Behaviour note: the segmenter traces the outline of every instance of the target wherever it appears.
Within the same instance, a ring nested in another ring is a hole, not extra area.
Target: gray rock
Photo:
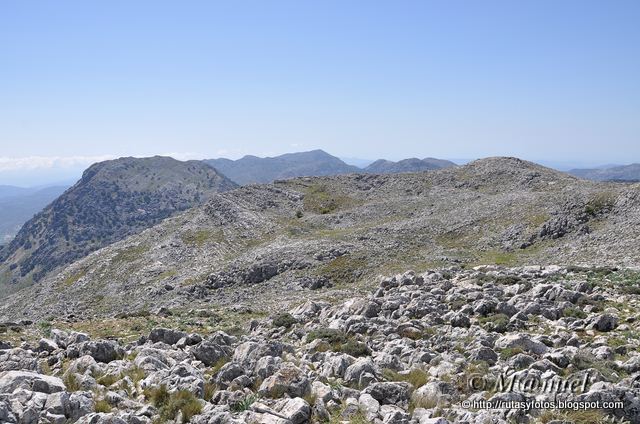
[[[458,393],[455,387],[450,383],[438,380],[434,381],[431,381],[414,391],[412,397],[417,402],[425,402],[436,404],[443,402],[445,403],[449,403],[457,399]]]
[[[404,382],[377,382],[366,388],[364,392],[369,394],[382,405],[402,405],[407,404],[413,390],[413,386],[411,384]]]
[[[254,371],[255,375],[259,378],[264,379],[274,374],[278,370],[282,363],[282,359],[278,357],[268,356],[264,356],[258,360],[255,366]]]
[[[362,375],[366,373],[376,376],[379,372],[370,358],[361,358],[347,368],[344,375],[344,379],[346,383],[359,383]]]
[[[0,372],[5,371],[19,370],[32,371],[37,371],[39,368],[38,363],[38,359],[32,351],[26,350],[19,348],[13,348],[15,349],[0,350]]]
[[[368,422],[373,422],[379,415],[380,408],[380,404],[372,395],[367,393],[364,393],[359,396],[358,402],[361,410],[364,414]]]
[[[471,326],[471,322],[468,316],[459,312],[452,317],[450,321],[450,325],[454,327],[464,328],[468,328]]]
[[[311,408],[309,404],[303,399],[297,397],[292,399],[287,400],[283,407],[279,410],[280,414],[281,414],[293,424],[302,424],[310,421],[311,413]]]
[[[510,348],[520,348],[535,355],[542,355],[548,351],[548,347],[542,343],[532,340],[530,336],[526,334],[509,334],[502,337],[495,342],[495,349],[500,350]]]
[[[204,363],[207,366],[211,366],[226,358],[228,358],[229,354],[225,348],[211,341],[205,340],[192,348],[191,352],[195,357],[197,359]]]
[[[188,335],[184,332],[163,328],[156,328],[150,331],[148,338],[154,343],[161,342],[170,345],[175,345],[180,339],[184,338]]]
[[[259,391],[260,395],[275,398],[280,398],[286,394],[292,397],[303,397],[310,393],[311,385],[309,380],[300,369],[291,364],[284,364],[275,374],[264,380],[260,386]]]
[[[78,346],[80,355],[88,355],[94,358],[97,362],[108,363],[122,358],[125,352],[116,342],[112,341],[100,340],[102,341],[87,341],[83,342]]]
[[[614,330],[618,324],[618,319],[616,316],[608,314],[603,314],[595,317],[591,322],[590,326],[598,331],[607,332]]]
[[[52,340],[43,338],[38,342],[38,346],[36,350],[38,352],[46,352],[51,353],[60,347]]]
[[[24,371],[6,371],[0,373],[0,393],[13,393],[16,389],[21,389],[48,394],[67,390],[64,384],[60,378]]]

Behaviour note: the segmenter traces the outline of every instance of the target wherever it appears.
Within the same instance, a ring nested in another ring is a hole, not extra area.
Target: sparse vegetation
[[[182,423],[188,423],[192,417],[198,414],[202,411],[202,404],[191,391],[181,390],[171,393],[167,389],[164,384],[158,387],[145,389],[144,394],[151,403],[160,410],[160,417],[162,421],[173,420],[177,417],[179,412],[182,414]]]
[[[295,324],[297,323],[297,321],[291,314],[287,313],[277,315],[272,322],[274,327],[280,327],[289,328]]]
[[[563,316],[568,317],[576,318],[579,319],[583,319],[587,317],[587,314],[581,309],[577,307],[569,307],[563,310]]]
[[[45,320],[46,321],[41,321],[38,323],[38,327],[41,333],[46,337],[50,337],[51,335],[52,325],[51,321]]]
[[[342,194],[335,189],[323,184],[316,184],[306,187],[304,201],[304,210],[320,214],[328,214],[353,205],[356,203],[353,199],[346,195]]]
[[[200,229],[198,230],[185,232],[181,236],[182,241],[186,244],[195,247],[201,247],[210,242],[220,243],[225,240],[223,231],[218,229]]]
[[[516,355],[524,352],[522,348],[518,347],[513,347],[515,348],[507,348],[503,349],[500,353],[500,357],[504,360],[506,360]]]
[[[67,391],[71,392],[75,392],[80,390],[81,388],[80,383],[75,373],[69,372],[63,377],[63,381],[67,389]]]
[[[100,413],[107,413],[111,412],[112,408],[110,404],[105,400],[104,399],[100,399],[95,402],[95,412]]]
[[[509,322],[509,317],[504,314],[495,314],[479,318],[478,320],[480,324],[488,331],[493,331],[499,333],[503,333],[507,330]]]
[[[584,210],[587,215],[592,217],[596,217],[600,215],[608,212],[612,210],[615,205],[617,199],[617,195],[612,192],[600,192],[593,196],[587,203]]]
[[[568,411],[564,410],[547,410],[543,411],[535,422],[541,424],[545,424],[553,422],[564,422],[574,424],[608,424],[614,422],[604,414],[601,410],[595,409],[589,409],[587,410],[579,410],[575,411],[571,410]]]
[[[412,368],[409,372],[405,373],[400,373],[396,371],[388,369],[383,369],[383,376],[387,381],[391,381],[408,382],[416,389],[422,386],[427,383],[429,379],[429,375],[423,369],[417,368]]]
[[[307,334],[307,341],[310,342],[317,339],[322,339],[331,345],[333,351],[346,353],[352,356],[358,357],[363,356],[367,356],[371,353],[366,344],[355,340],[343,332],[339,330],[325,328],[321,329],[313,330]]]
[[[240,402],[233,403],[231,406],[231,409],[236,412],[243,412],[251,408],[252,405],[259,400],[259,396],[257,395],[247,395],[249,396],[245,396]]]

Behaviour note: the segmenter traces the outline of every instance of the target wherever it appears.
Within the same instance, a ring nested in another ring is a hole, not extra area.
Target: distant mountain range
[[[588,169],[574,169],[569,171],[570,174],[582,178],[597,181],[611,181],[634,182],[640,181],[640,164],[636,163],[635,164],[625,165],[619,165]]]
[[[315,150],[307,152],[293,153],[272,157],[261,158],[256,156],[247,155],[238,160],[222,159],[212,159],[203,161],[240,185],[256,183],[268,183],[276,180],[302,176],[321,176],[353,173],[360,172],[360,168],[347,164],[341,160],[321,150]]]
[[[364,168],[365,172],[380,174],[384,174],[410,172],[416,172],[441,169],[458,166],[456,164],[450,161],[432,158],[419,159],[417,158],[412,158],[394,162],[382,159],[376,161]]]
[[[94,164],[86,170],[80,180],[43,210],[23,225],[14,239],[0,250],[0,284],[20,279],[36,281],[49,272],[60,266],[81,258],[93,251],[154,225],[173,214],[204,202],[215,193],[232,189],[237,185],[207,165],[199,161],[182,162],[168,157],[124,158]]]
[[[267,157],[245,156],[239,160],[222,159],[211,159],[203,161],[240,185],[256,183],[268,183],[278,180],[304,176],[324,176],[357,173],[390,173],[415,172],[438,169],[456,166],[453,162],[431,158],[421,159],[412,158],[394,162],[382,159],[374,162],[363,169],[346,163],[340,159],[321,150],[286,154],[274,157]]]
[[[61,186],[57,186],[41,188],[25,188],[10,186],[0,186],[0,245],[10,241],[13,236],[17,233],[22,225],[30,218],[50,203],[65,191],[69,187]]]

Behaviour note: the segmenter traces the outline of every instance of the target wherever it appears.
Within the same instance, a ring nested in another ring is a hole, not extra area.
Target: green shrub
[[[310,331],[307,335],[307,343],[317,339],[322,339],[333,345],[346,343],[349,339],[347,335],[343,332],[339,330],[326,328],[319,329]]]
[[[259,396],[257,395],[248,395],[239,402],[234,402],[231,406],[232,411],[237,412],[243,412],[248,410],[253,404],[254,403],[259,400]]]
[[[80,384],[75,373],[70,372],[65,376],[63,377],[63,381],[65,385],[68,392],[75,392],[80,390]]]
[[[407,382],[411,384],[416,389],[424,385],[428,382],[429,377],[427,373],[423,370],[418,368],[414,368],[408,373],[399,373],[393,370],[388,369],[384,369],[382,373],[383,377],[388,381],[399,382]]]
[[[100,413],[107,413],[111,412],[112,408],[110,404],[105,400],[99,400],[95,402],[95,412]]]
[[[602,192],[595,195],[585,206],[585,213],[590,216],[593,217],[609,212],[614,208],[617,198],[616,194],[609,192]]]
[[[624,371],[617,368],[614,362],[610,361],[597,359],[594,355],[586,351],[581,350],[575,355],[572,362],[576,369],[581,370],[594,369],[601,373],[605,378],[606,380],[611,382],[619,380],[621,374],[624,374]]]
[[[366,344],[364,343],[353,340],[350,340],[340,346],[339,351],[355,357],[359,357],[366,356],[370,355],[370,351]]]
[[[52,323],[49,321],[41,321],[38,323],[38,327],[42,334],[46,337],[50,337],[51,335]]]
[[[158,408],[162,408],[166,406],[169,401],[170,395],[165,385],[162,385],[158,387],[149,387],[144,390],[144,395],[150,402],[154,406]]]
[[[503,349],[500,353],[500,357],[504,360],[508,359],[518,354],[523,353],[523,349],[519,347],[514,347],[512,348],[507,348]]]
[[[310,342],[319,339],[326,341],[331,345],[331,349],[336,352],[342,352],[357,357],[370,355],[370,351],[367,346],[363,343],[355,340],[342,331],[334,329],[324,328],[310,331],[307,335],[307,341]]]
[[[147,377],[146,376],[145,370],[137,366],[133,366],[135,367],[130,368],[123,372],[123,376],[127,376],[128,377],[132,380],[134,384],[136,384],[140,381]]]
[[[106,387],[113,385],[113,384],[121,379],[121,375],[107,374],[96,379],[97,383],[102,385]]]
[[[293,316],[288,313],[278,314],[273,320],[272,323],[274,327],[280,327],[289,328],[298,322]]]
[[[161,410],[161,417],[167,420],[174,420],[180,411],[182,414],[182,423],[189,423],[192,417],[201,413],[202,409],[202,403],[196,398],[194,394],[187,390],[180,390],[170,395],[168,402]]]
[[[193,393],[187,390],[180,390],[170,394],[165,385],[153,388],[146,388],[144,391],[145,396],[159,411],[161,420],[165,421],[170,420],[174,420],[181,411],[182,414],[182,423],[188,423],[192,417],[199,414],[202,410],[202,405]]]
[[[208,382],[204,384],[204,398],[206,401],[210,401],[213,397],[217,389],[216,385],[212,383]]]
[[[582,309],[575,307],[568,307],[570,308],[566,308],[563,312],[563,316],[566,317],[570,317],[574,318],[583,319],[587,317],[587,313],[585,313]]]
[[[507,329],[509,322],[509,317],[504,314],[495,314],[485,317],[479,318],[479,322],[487,331],[491,331],[500,333],[504,333]]]

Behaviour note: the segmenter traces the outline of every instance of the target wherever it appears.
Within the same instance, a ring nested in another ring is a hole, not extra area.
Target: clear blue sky
[[[0,3],[0,157],[7,161],[28,157],[92,157],[175,153],[178,157],[238,157],[247,153],[263,155],[322,148],[337,156],[398,159],[407,156],[461,158],[511,154],[525,158],[606,163],[640,161],[640,1],[532,1],[349,1],[47,1],[7,0]]]

